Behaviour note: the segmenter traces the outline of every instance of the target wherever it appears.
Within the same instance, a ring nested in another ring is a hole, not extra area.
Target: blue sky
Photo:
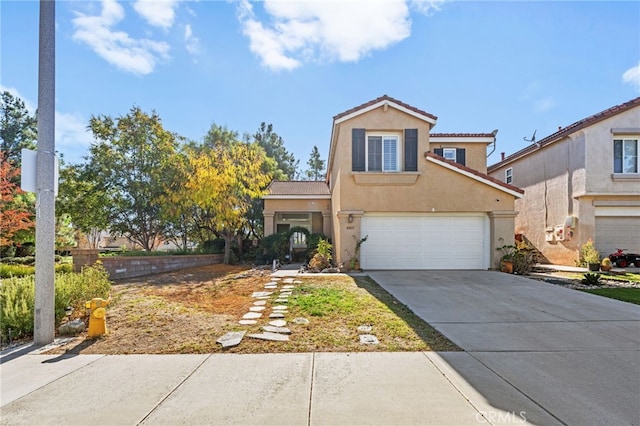
[[[640,1],[536,1],[420,1],[416,0],[266,1],[84,1],[56,1],[56,147],[68,162],[80,162],[93,138],[85,130],[91,115],[124,116],[133,105],[158,112],[166,129],[193,140],[201,140],[213,122],[242,133],[254,133],[263,121],[271,124],[299,160],[303,171],[314,144],[326,159],[333,115],[386,94],[439,117],[434,132],[489,132],[499,128],[496,150],[487,164],[498,162],[500,152],[512,153],[529,144],[523,140],[537,130],[538,140],[576,121],[640,95]],[[38,1],[1,1],[0,89],[8,90],[34,108],[37,100]]]

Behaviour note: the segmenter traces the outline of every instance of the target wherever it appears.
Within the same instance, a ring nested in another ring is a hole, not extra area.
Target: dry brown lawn
[[[264,285],[270,280],[269,271],[253,271],[239,266],[213,265],[204,267],[116,282],[112,286],[111,302],[107,310],[108,334],[96,339],[87,339],[85,335],[80,335],[69,343],[54,349],[49,353],[98,354],[153,354],[230,352],[235,353],[392,351],[440,351],[459,350],[456,346],[400,303],[367,277],[333,276],[314,275],[302,278],[290,298],[288,320],[298,317],[307,318],[310,322],[306,325],[286,324],[292,331],[289,342],[271,342],[245,337],[240,345],[224,350],[216,340],[227,332],[245,330],[249,333],[260,333],[260,326],[267,325],[270,309],[265,310],[262,318],[253,326],[242,326],[238,322],[255,300],[250,295],[255,291],[264,291]],[[380,345],[362,345],[359,340],[358,325],[371,325]],[[274,294],[265,306],[273,306]]]

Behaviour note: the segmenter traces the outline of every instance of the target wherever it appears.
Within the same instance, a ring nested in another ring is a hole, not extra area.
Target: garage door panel
[[[615,217],[609,217],[603,216],[601,217],[596,217],[595,224],[595,245],[603,257],[615,252],[617,248],[622,248],[634,253],[640,253],[640,217],[627,217],[623,216]]]
[[[448,216],[442,215],[388,216],[364,215],[362,222],[362,236],[369,236],[361,248],[361,266],[366,269],[485,269],[485,226],[486,216]]]

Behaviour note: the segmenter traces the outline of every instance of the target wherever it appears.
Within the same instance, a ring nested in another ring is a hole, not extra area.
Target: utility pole
[[[55,270],[54,266],[55,246],[55,154],[55,0],[40,0],[39,35],[38,105],[37,118],[38,137],[36,167],[36,249],[35,282],[34,339],[34,345],[41,346],[53,342],[55,334],[55,315],[54,311],[55,297]]]

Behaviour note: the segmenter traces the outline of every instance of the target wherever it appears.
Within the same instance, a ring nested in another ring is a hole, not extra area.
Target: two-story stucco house
[[[490,176],[525,189],[525,195],[516,201],[515,208],[520,212],[516,219],[516,232],[522,234],[537,247],[550,263],[572,265],[578,260],[580,247],[589,239],[593,240],[602,257],[609,255],[619,248],[640,253],[640,174],[638,168],[638,146],[640,138],[640,97],[578,121],[535,143],[505,158],[487,169]]]
[[[357,240],[368,237],[361,247],[360,263],[363,269],[489,269],[497,266],[500,254],[495,248],[514,242],[515,200],[523,196],[523,190],[486,175],[487,147],[495,142],[495,133],[431,133],[437,121],[436,116],[385,95],[337,115],[333,119],[326,182],[273,182],[264,200],[265,235],[285,230],[294,225],[304,226],[312,232],[322,232],[331,237],[337,262],[348,264]]]

